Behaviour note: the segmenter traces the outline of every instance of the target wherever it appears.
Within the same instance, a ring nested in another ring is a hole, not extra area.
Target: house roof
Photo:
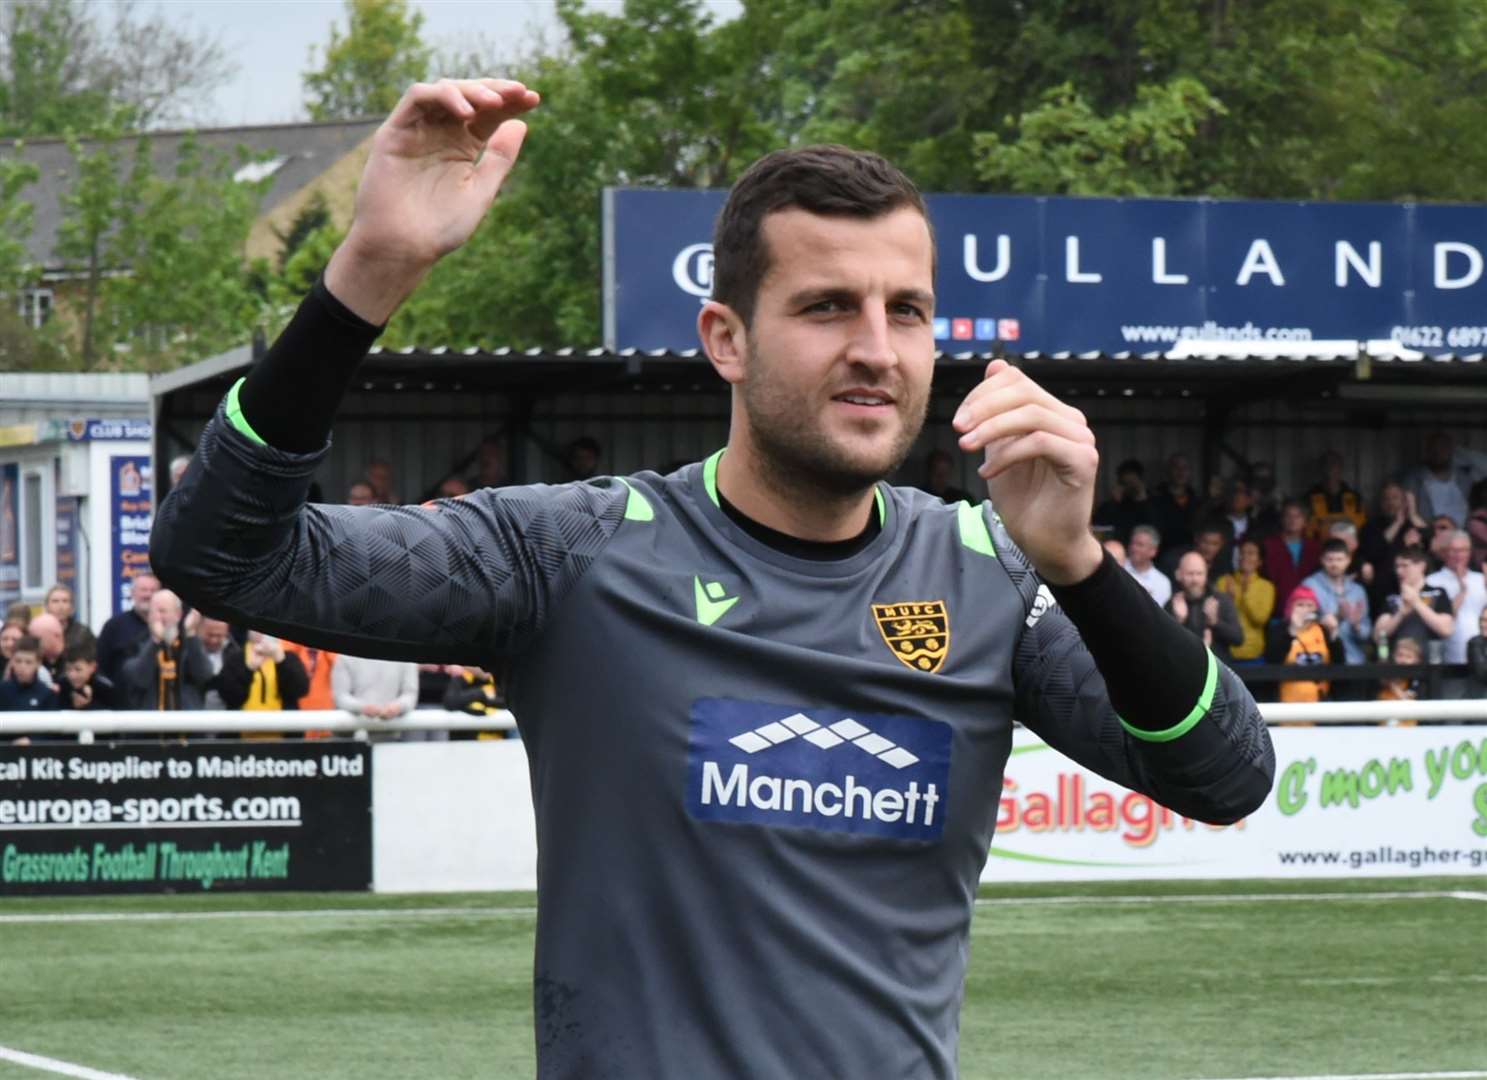
[[[378,120],[365,120],[149,132],[156,167],[164,173],[172,167],[182,142],[192,133],[203,147],[231,154],[241,145],[255,156],[268,155],[268,162],[251,167],[248,178],[273,177],[259,210],[262,215],[300,190],[363,142],[378,127]],[[44,138],[0,145],[0,159],[22,158],[39,166],[39,180],[21,191],[21,198],[34,205],[34,224],[27,246],[32,258],[48,271],[61,268],[54,251],[63,214],[62,198],[70,191],[77,175],[76,163],[63,138]],[[134,151],[133,136],[120,139],[115,145],[123,168]],[[96,141],[84,140],[84,147],[96,145]]]

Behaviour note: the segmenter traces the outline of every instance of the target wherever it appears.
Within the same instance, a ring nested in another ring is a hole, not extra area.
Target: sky
[[[234,77],[194,111],[194,119],[205,127],[304,121],[302,74],[310,65],[310,48],[324,49],[333,22],[345,27],[343,0],[163,0],[157,5],[173,22],[215,35],[238,68]],[[434,49],[454,49],[477,40],[498,55],[521,55],[542,39],[558,41],[559,31],[552,0],[415,0],[414,6],[426,17],[421,34]],[[707,6],[723,18],[736,13],[741,5],[735,0],[707,0]],[[618,14],[623,8],[622,0],[590,0],[589,7]]]

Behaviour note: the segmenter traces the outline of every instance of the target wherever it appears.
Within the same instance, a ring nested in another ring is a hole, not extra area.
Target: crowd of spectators
[[[1121,563],[1162,606],[1242,674],[1249,665],[1392,665],[1328,678],[1283,679],[1272,692],[1256,671],[1249,677],[1260,696],[1290,701],[1409,699],[1422,695],[1425,679],[1400,675],[1400,665],[1449,665],[1435,681],[1443,698],[1487,698],[1487,454],[1455,446],[1449,435],[1437,432],[1428,436],[1420,464],[1381,486],[1372,506],[1346,481],[1344,457],[1332,450],[1320,456],[1317,482],[1297,497],[1279,492],[1272,467],[1258,462],[1240,475],[1215,480],[1201,497],[1193,485],[1191,463],[1180,454],[1167,459],[1165,482],[1149,492],[1141,461],[1119,463],[1111,496],[1095,509],[1094,528]]]

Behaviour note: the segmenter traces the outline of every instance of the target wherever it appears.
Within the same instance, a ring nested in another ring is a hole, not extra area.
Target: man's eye
[[[901,303],[893,306],[893,311],[896,316],[922,321],[926,318],[925,313],[920,307],[910,303]]]
[[[816,313],[831,313],[843,310],[843,305],[839,300],[833,299],[824,299],[811,304],[805,309],[807,312]]]

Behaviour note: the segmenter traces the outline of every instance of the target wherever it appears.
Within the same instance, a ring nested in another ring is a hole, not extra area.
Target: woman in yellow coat
[[[1273,583],[1261,575],[1262,549],[1259,541],[1247,539],[1240,542],[1238,553],[1238,572],[1221,576],[1217,583],[1218,590],[1228,593],[1233,599],[1239,616],[1243,637],[1242,642],[1231,650],[1235,662],[1255,662],[1262,659],[1265,648],[1265,628],[1275,610],[1276,592]]]

